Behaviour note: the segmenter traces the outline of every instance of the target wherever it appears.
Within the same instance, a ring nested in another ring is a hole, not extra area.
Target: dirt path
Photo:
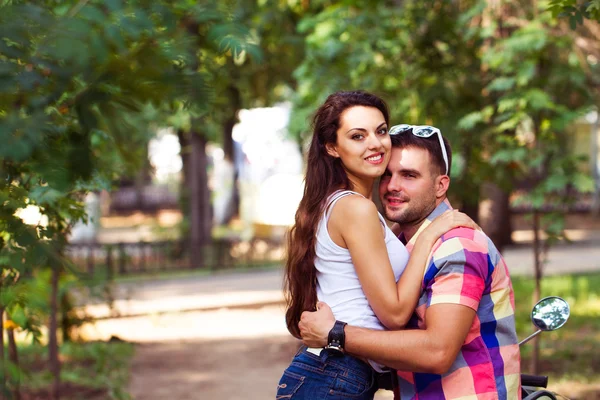
[[[134,400],[162,400],[167,399],[188,400],[211,399],[226,400],[253,400],[274,399],[277,383],[283,371],[289,363],[299,344],[286,332],[282,306],[268,306],[254,309],[230,309],[177,313],[97,321],[94,327],[87,327],[86,336],[102,338],[109,334],[115,335],[125,340],[138,343],[132,364],[129,390]],[[392,398],[380,392],[376,399]]]
[[[166,343],[154,343],[142,344],[138,346],[132,368],[132,378],[129,391],[134,399],[153,400],[176,399],[180,400],[217,399],[239,400],[254,399],[274,399],[276,386],[282,372],[288,364],[296,348],[297,344],[291,338],[278,336],[263,339],[195,340]]]

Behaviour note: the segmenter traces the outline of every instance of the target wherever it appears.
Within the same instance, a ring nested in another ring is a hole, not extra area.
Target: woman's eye
[[[384,135],[388,133],[388,131],[387,127],[385,128],[381,128],[378,132],[379,134]]]
[[[352,138],[354,140],[359,140],[363,138],[363,135],[357,134],[355,135],[353,135]]]

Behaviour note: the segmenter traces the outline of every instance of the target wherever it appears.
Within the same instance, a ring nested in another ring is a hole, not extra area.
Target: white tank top
[[[338,246],[331,238],[327,228],[327,224],[331,211],[339,199],[347,195],[360,194],[352,191],[337,191],[330,196],[317,229],[316,255],[314,264],[317,270],[317,295],[319,300],[328,304],[331,308],[336,319],[346,322],[350,325],[379,330],[385,329],[370,306],[363,291],[348,249]],[[381,222],[385,229],[385,241],[390,262],[397,282],[408,262],[409,254],[405,247],[386,224],[382,216],[378,213]]]

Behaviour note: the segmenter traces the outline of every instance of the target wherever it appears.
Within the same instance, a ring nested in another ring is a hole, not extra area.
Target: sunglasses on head
[[[436,134],[437,134],[441,148],[444,161],[446,166],[446,170],[445,174],[448,175],[448,158],[444,143],[442,138],[441,131],[437,128],[431,126],[423,125],[424,126],[416,125],[403,124],[397,125],[391,127],[389,131],[389,135],[395,135],[404,133],[412,130],[412,134],[418,137],[424,138],[428,138]]]

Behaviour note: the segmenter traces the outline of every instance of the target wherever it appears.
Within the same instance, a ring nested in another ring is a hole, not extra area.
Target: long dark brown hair
[[[295,337],[300,338],[298,324],[302,311],[314,311],[317,303],[315,258],[316,232],[327,198],[337,189],[351,189],[351,184],[339,158],[327,154],[326,145],[337,143],[337,131],[340,125],[340,116],[347,109],[354,106],[363,106],[376,108],[382,112],[386,122],[389,124],[389,114],[387,106],[383,100],[372,94],[361,91],[344,91],[331,94],[317,110],[313,119],[313,134],[308,153],[304,193],[295,216],[295,223],[288,234],[287,241],[287,257],[284,276],[284,290],[287,306],[286,321],[289,332]]]

